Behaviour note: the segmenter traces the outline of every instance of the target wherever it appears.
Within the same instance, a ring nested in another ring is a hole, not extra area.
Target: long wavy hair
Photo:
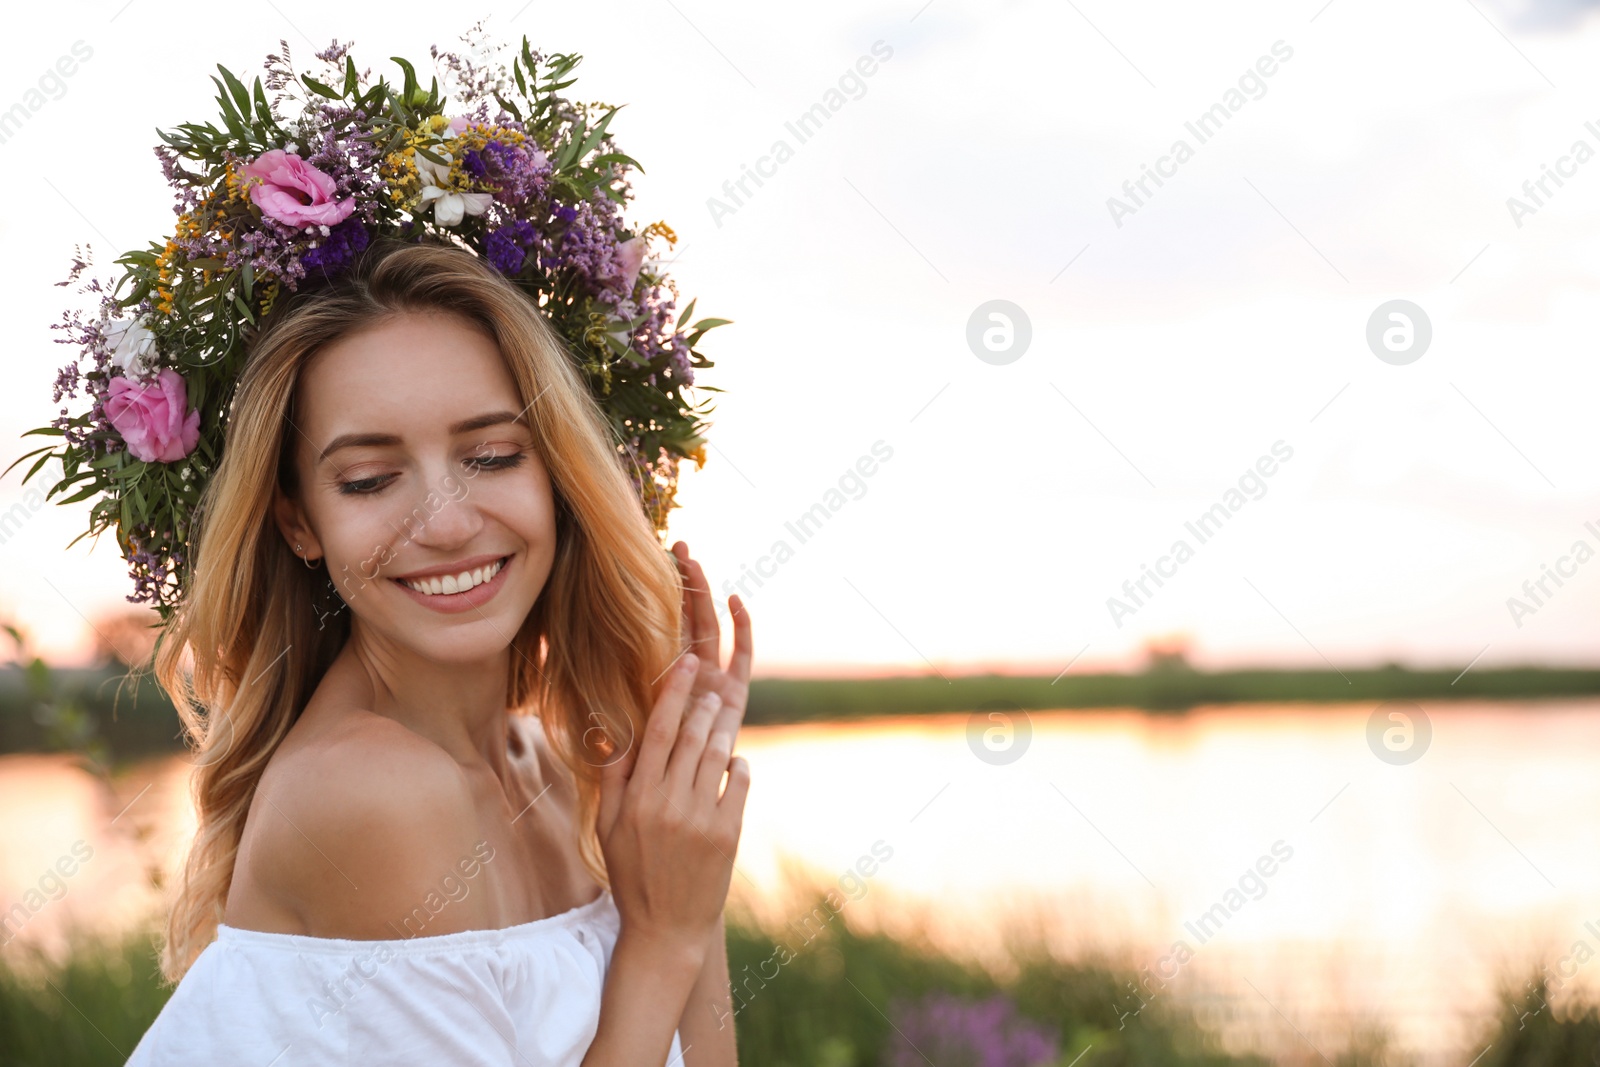
[[[343,276],[296,292],[271,310],[251,342],[231,406],[224,453],[197,510],[186,599],[163,627],[153,659],[156,677],[175,705],[196,759],[190,783],[199,825],[174,886],[161,949],[161,972],[175,984],[210,940],[222,919],[248,810],[264,769],[350,634],[350,611],[330,612],[320,605],[333,595],[325,567],[309,570],[291,550],[272,519],[274,489],[294,497],[292,406],[299,376],[315,353],[340,338],[405,311],[446,311],[480,327],[496,342],[530,415],[533,438],[550,476],[556,508],[556,550],[550,578],[513,640],[505,705],[512,714],[538,713],[551,749],[572,774],[578,789],[578,844],[583,863],[599,883],[610,886],[595,827],[601,765],[621,757],[641,733],[666,671],[681,649],[682,584],[625,471],[613,433],[561,341],[528,296],[473,254],[456,246],[387,239],[374,242]]]

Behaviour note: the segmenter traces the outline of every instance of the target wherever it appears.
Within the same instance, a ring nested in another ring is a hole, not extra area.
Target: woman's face
[[[304,369],[297,389],[295,426],[299,500],[277,499],[277,522],[292,546],[299,542],[307,559],[322,558],[370,645],[374,640],[441,662],[473,662],[497,654],[511,644],[549,576],[555,552],[555,507],[547,469],[535,450],[524,404],[493,340],[458,317],[442,312],[405,312],[326,346]]]

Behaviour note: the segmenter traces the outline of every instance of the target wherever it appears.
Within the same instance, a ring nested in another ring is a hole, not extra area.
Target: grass
[[[123,1064],[170,995],[170,987],[162,986],[150,935],[137,931],[114,943],[74,935],[65,962],[54,962],[28,946],[13,944],[0,948],[0,1066],[9,1067],[106,1067]]]
[[[1041,948],[1013,947],[1008,978],[930,950],[927,945],[852,928],[842,917],[803,936],[765,928],[730,910],[727,937],[740,1062],[751,1067],[889,1067],[929,1063],[950,1067],[1267,1067],[1263,1057],[1229,1053],[1187,1012],[1158,998],[1134,1020],[1118,1017],[1134,975],[1114,965],[1056,959]],[[160,982],[149,933],[140,930],[115,943],[75,937],[73,950],[58,964],[18,944],[0,949],[0,1067],[94,1067],[123,1064],[172,991]],[[1536,975],[1530,983],[1502,982],[1495,1011],[1483,1020],[1465,1061],[1481,1051],[1475,1067],[1594,1067],[1600,1047],[1600,1004],[1571,997],[1552,998]],[[908,1004],[939,995],[973,1005],[966,1036],[933,1033],[909,1020]],[[1397,1067],[1404,1062],[1380,1030],[1351,1034],[1331,1067]],[[1049,1036],[1053,1060],[999,1051],[1006,1028]],[[982,1029],[971,1023],[984,1006],[1005,1004],[1004,1024]]]

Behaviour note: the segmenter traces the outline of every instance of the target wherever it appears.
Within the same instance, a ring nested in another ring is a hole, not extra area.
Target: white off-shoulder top
[[[511,927],[388,940],[347,940],[248,930],[219,924],[216,939],[201,952],[127,1062],[130,1067],[215,1067],[222,1064],[250,1064],[259,1067],[309,1067],[313,1065],[413,1065],[435,1067],[579,1067],[596,1032],[605,978],[620,929],[620,917],[609,889],[593,901],[560,914]],[[680,1037],[675,1031],[665,1067],[682,1067]]]

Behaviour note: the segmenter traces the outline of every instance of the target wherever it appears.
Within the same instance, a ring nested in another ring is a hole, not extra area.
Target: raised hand
[[[716,691],[691,695],[699,662],[689,653],[675,665],[654,706],[632,760],[615,762],[602,768],[597,828],[623,930],[635,943],[644,942],[693,961],[702,960],[711,934],[719,923],[728,892],[750,778],[747,761],[730,755],[731,735],[712,730],[722,704]],[[729,775],[726,791],[721,786],[724,771]]]
[[[720,627],[707,578],[700,564],[690,557],[687,543],[680,541],[671,547],[684,584],[683,627],[688,651],[698,657],[699,667],[694,686],[694,692],[716,692],[721,699],[721,709],[713,725],[714,734],[725,735],[727,748],[732,753],[747,707],[752,654],[752,634],[749,612],[736,593],[727,600],[734,623],[735,636],[733,652],[726,671],[720,665]]]

